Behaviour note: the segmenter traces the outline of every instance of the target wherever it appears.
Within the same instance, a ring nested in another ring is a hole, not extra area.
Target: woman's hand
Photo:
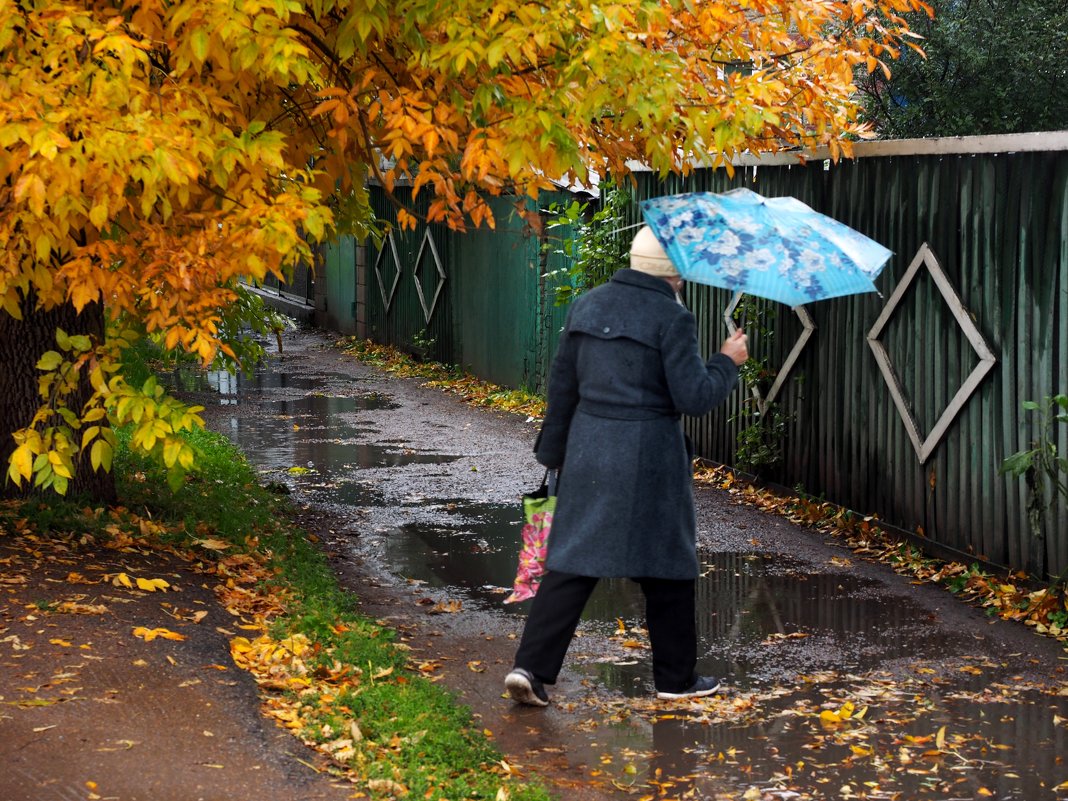
[[[748,358],[747,337],[741,330],[737,330],[727,339],[726,339],[721,347],[720,352],[727,356],[733,361],[736,366],[741,366]]]

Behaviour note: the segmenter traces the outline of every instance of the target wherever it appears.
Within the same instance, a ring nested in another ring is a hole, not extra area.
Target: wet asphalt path
[[[332,347],[328,335],[297,330],[286,336],[285,349],[252,378],[175,376],[185,395],[205,405],[208,424],[235,440],[268,480],[291,491],[302,522],[320,538],[343,582],[358,595],[366,612],[400,630],[423,672],[456,690],[494,736],[509,761],[554,783],[562,796],[577,799],[656,795],[663,798],[1062,798],[1068,793],[1052,789],[1067,779],[1066,752],[1064,651],[1014,624],[996,623],[937,588],[917,585],[805,529],[741,505],[712,488],[697,491],[699,541],[705,572],[699,586],[702,672],[728,676],[733,692],[708,704],[664,705],[650,701],[651,684],[639,596],[626,581],[601,582],[547,710],[516,708],[501,694],[525,609],[501,604],[514,572],[521,494],[537,485],[543,472],[529,453],[537,426],[521,417],[467,406],[454,396],[366,367]]]

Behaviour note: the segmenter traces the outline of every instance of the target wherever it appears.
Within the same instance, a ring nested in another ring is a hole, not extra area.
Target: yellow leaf
[[[56,451],[49,451],[47,455],[53,471],[56,475],[69,480],[73,477],[71,472],[64,459],[63,454]]]
[[[90,457],[91,465],[95,471],[102,468],[106,471],[110,470],[114,450],[111,445],[103,439],[97,439],[92,444],[90,451]]]
[[[16,484],[20,484],[22,479],[29,479],[32,474],[33,454],[31,449],[28,445],[24,444],[16,448],[11,458],[11,463],[9,469],[9,475]]]
[[[92,208],[89,213],[89,217],[91,224],[98,228],[102,228],[108,220],[108,210],[106,206],[102,205],[97,205]]]
[[[942,726],[938,731],[935,739],[936,747],[940,750],[944,750],[945,744],[946,726]]]
[[[39,262],[47,262],[50,257],[52,245],[52,239],[47,234],[41,233],[36,240],[36,256]]]
[[[136,580],[136,584],[139,589],[146,591],[153,592],[157,590],[167,590],[171,585],[165,579],[147,579],[138,577]]]
[[[129,588],[133,588],[133,583],[128,575],[124,572],[115,575],[111,580],[115,586],[123,586]]]
[[[9,287],[0,299],[0,308],[11,316],[16,320],[22,320],[22,314],[20,304],[20,298],[17,290],[13,287]]]
[[[164,628],[158,628],[150,629],[143,627],[137,627],[133,629],[133,635],[143,639],[147,642],[160,638],[171,640],[182,641],[187,638],[183,635]]]

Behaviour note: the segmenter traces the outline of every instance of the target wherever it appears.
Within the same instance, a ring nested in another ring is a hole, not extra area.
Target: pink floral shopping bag
[[[555,486],[555,474],[551,478],[548,470],[540,488],[534,492],[523,496],[524,516],[524,525],[521,533],[522,545],[519,557],[519,562],[512,593],[505,599],[503,603],[515,603],[533,598],[537,591],[541,579],[545,571],[545,563],[549,535],[556,503]]]

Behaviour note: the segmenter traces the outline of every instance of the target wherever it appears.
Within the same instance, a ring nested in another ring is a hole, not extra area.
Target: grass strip
[[[242,635],[230,639],[234,662],[253,673],[259,685],[266,713],[310,746],[329,756],[333,772],[353,780],[357,798],[382,799],[545,801],[551,797],[541,785],[520,779],[476,724],[469,709],[413,667],[395,632],[357,613],[355,597],[339,586],[324,556],[304,532],[288,521],[286,501],[264,489],[242,454],[223,436],[200,430],[188,436],[198,455],[198,471],[172,492],[161,469],[132,456],[121,433],[115,473],[124,507],[92,511],[76,500],[30,501],[3,509],[3,518],[24,518],[40,532],[75,530],[101,544],[119,537],[135,547],[174,553],[216,580],[215,594],[228,610],[239,617]]]

